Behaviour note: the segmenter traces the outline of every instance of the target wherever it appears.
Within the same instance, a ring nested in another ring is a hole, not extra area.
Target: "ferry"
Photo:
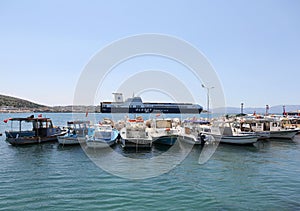
[[[135,97],[129,98],[124,101],[123,102],[123,98],[122,93],[113,93],[115,97],[115,102],[101,102],[100,105],[100,112],[103,113],[191,113],[198,114],[202,112],[203,108],[203,107],[197,104],[187,103],[147,103],[142,101],[141,97]]]

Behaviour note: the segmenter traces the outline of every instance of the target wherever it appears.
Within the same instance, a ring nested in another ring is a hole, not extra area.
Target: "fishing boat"
[[[251,134],[255,133],[258,137],[259,140],[265,140],[270,138],[270,131],[265,130],[266,125],[264,124],[265,120],[258,119],[252,116],[244,116],[241,118],[237,118],[233,120],[232,126],[234,131],[236,131],[241,134]]]
[[[3,121],[6,123],[9,121],[11,122],[11,130],[5,131],[6,137],[6,141],[12,145],[18,145],[35,144],[52,141],[57,141],[57,137],[65,134],[67,132],[58,127],[53,126],[52,122],[50,118],[44,118],[42,117],[34,118],[34,114],[29,117],[25,118],[10,118]],[[18,129],[14,129],[14,125],[16,122],[18,125]]]
[[[184,120],[182,123],[182,128],[181,134],[182,140],[188,143],[193,144],[200,145],[198,144],[203,144],[207,139],[206,134],[205,136],[204,132],[210,132],[210,124],[208,121],[193,119],[187,119],[189,120]]]
[[[202,106],[198,105],[199,104],[185,103],[144,103],[141,98],[142,97],[135,97],[129,98],[124,101],[123,102],[123,98],[122,93],[113,93],[115,96],[115,102],[101,102],[100,105],[100,112],[103,113],[196,113],[200,114],[203,109]]]
[[[87,147],[90,148],[106,148],[111,146],[115,144],[116,139],[118,138],[119,132],[117,129],[113,128],[113,122],[108,122],[106,119],[105,121],[94,126],[94,127],[91,134],[87,135],[86,138]]]
[[[241,126],[242,130],[247,131],[254,132],[262,137],[264,136],[268,138],[273,138],[278,139],[276,138],[285,139],[293,139],[295,135],[299,132],[299,128],[292,128],[284,127],[280,119],[272,117],[266,116],[268,117],[264,117],[252,119],[246,119],[241,122]]]
[[[299,128],[288,128],[283,126],[281,121],[278,119],[274,118],[270,120],[270,138],[287,139],[293,139],[295,136],[300,130]]]
[[[157,144],[170,145],[174,145],[176,141],[181,134],[182,127],[180,126],[180,122],[178,118],[174,118],[176,119],[158,119],[152,120],[151,127],[149,130],[149,135],[152,137],[153,143]]]
[[[254,133],[255,132],[249,133],[251,132],[245,133],[241,133],[232,126],[234,122],[230,121],[214,121],[211,127],[211,132],[205,133],[206,134],[211,135],[213,136],[215,140],[222,142],[220,143],[236,144],[241,145],[248,144],[252,144],[258,141],[259,136]]]
[[[68,132],[63,136],[57,136],[59,144],[66,145],[74,145],[78,144],[83,143],[86,141],[85,139],[88,132],[90,121],[69,121],[67,122],[68,128]]]
[[[300,127],[300,117],[296,116],[291,116],[293,117],[288,116],[287,117],[283,117],[281,120],[281,123],[284,128],[295,129],[299,129]]]
[[[151,148],[152,146],[152,137],[150,136],[148,131],[149,129],[146,125],[145,121],[140,117],[139,117],[135,119],[130,119],[126,121],[126,123],[125,127],[120,130],[121,141],[122,147],[127,148]]]

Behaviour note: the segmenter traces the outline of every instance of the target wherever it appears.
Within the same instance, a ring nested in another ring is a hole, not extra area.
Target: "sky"
[[[0,94],[18,97],[46,105],[70,105],[74,103],[75,90],[84,70],[94,56],[107,46],[124,38],[141,34],[160,34],[172,36],[189,43],[205,56],[216,72],[224,94],[226,106],[239,107],[242,101],[245,107],[263,107],[267,104],[271,106],[300,104],[298,96],[299,92],[300,64],[300,2],[296,0],[262,0],[166,1],[140,1],[136,0],[116,1],[66,1],[32,1],[0,0],[0,74]],[[125,80],[143,71],[160,71],[170,74],[187,86],[197,103],[206,106],[206,89],[201,88],[202,79],[196,79],[190,73],[187,67],[169,59],[153,56],[144,56],[126,61],[117,65],[99,86],[94,102],[113,100],[112,92],[116,92]],[[141,95],[145,101],[168,101],[173,99],[166,92],[154,92],[155,88],[144,92],[132,93]],[[218,98],[217,91],[210,89],[211,98]],[[212,81],[208,86],[215,86]]]

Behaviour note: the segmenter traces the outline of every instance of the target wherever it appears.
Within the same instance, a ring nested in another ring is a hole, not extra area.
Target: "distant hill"
[[[13,107],[18,108],[42,108],[46,106],[38,104],[37,104],[26,100],[9,96],[1,95],[0,96],[0,107],[5,106]]]
[[[260,107],[253,108],[255,107],[247,107],[243,109],[243,113],[254,113],[254,111],[258,114],[264,114],[266,110],[265,108]],[[269,113],[280,114],[284,113],[283,112],[283,105],[278,105],[274,106],[270,106],[269,111]],[[238,107],[226,107],[226,113],[229,114],[236,114],[241,112],[241,109]],[[286,112],[300,110],[300,105],[285,105],[285,108]],[[220,111],[224,111],[224,108],[215,108],[214,110],[213,108],[213,113],[220,113]]]

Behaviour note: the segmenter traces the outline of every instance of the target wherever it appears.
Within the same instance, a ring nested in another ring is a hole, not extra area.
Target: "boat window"
[[[53,128],[53,126],[51,121],[47,122],[47,123],[46,127],[51,128]]]
[[[266,131],[270,131],[270,122],[265,122],[263,126],[263,130]]]
[[[35,121],[33,121],[32,124],[33,130],[37,129],[38,127],[38,123]]]
[[[45,122],[40,121],[38,124],[39,126],[37,127],[41,128],[45,128],[46,126]]]
[[[32,125],[27,123],[29,122],[23,121],[12,121],[10,130],[13,131],[19,131],[21,129],[23,131],[25,131],[32,130],[31,126]]]

